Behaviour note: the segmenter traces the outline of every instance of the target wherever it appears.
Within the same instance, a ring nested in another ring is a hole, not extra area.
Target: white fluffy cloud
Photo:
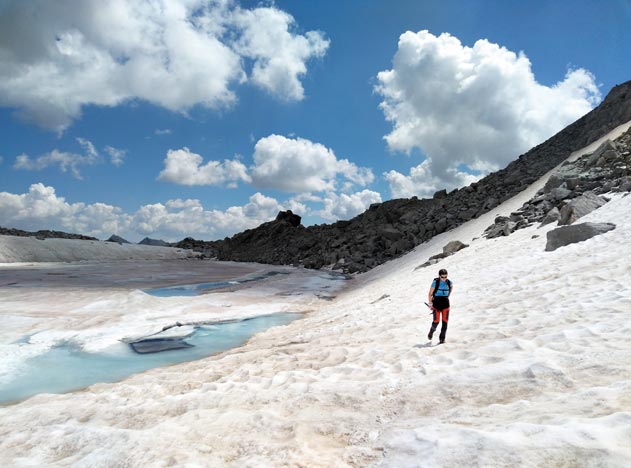
[[[600,94],[591,74],[584,69],[569,70],[563,81],[551,86],[540,85],[535,79],[530,62],[524,53],[517,54],[487,40],[479,40],[471,47],[463,46],[457,38],[445,33],[437,37],[426,31],[404,33],[400,37],[392,69],[380,72],[375,90],[384,98],[380,105],[387,120],[393,123],[393,131],[385,136],[389,149],[408,153],[417,148],[429,158],[425,167],[413,169],[406,184],[452,188],[463,183],[462,174],[456,169],[462,165],[484,173],[503,167],[517,156],[543,141],[587,112],[600,101]],[[393,191],[404,191],[401,177],[390,175],[398,186],[393,186]],[[419,172],[425,172],[433,181],[429,183],[420,183]]]
[[[14,169],[29,170],[42,170],[52,165],[58,165],[62,172],[70,171],[76,179],[83,179],[77,166],[91,164],[95,164],[94,160],[88,157],[74,153],[62,152],[55,149],[50,152],[40,156],[35,159],[31,159],[28,155],[24,154],[17,156],[16,161],[14,165]]]
[[[24,154],[18,155],[14,164],[14,169],[29,170],[42,170],[50,166],[58,165],[62,172],[70,171],[73,176],[78,179],[83,179],[78,167],[83,166],[95,165],[103,161],[93,144],[89,141],[78,137],[77,140],[84,150],[84,154],[79,154],[61,151],[55,149],[32,160],[28,155]]]
[[[214,210],[210,212],[210,217],[208,221],[210,227],[217,232],[229,232],[234,233],[242,231],[246,229],[255,227],[264,222],[270,221],[275,218],[279,211],[283,210],[283,206],[273,198],[265,196],[260,193],[256,193],[249,198],[249,202],[243,206],[233,206],[224,211]]]
[[[390,186],[391,194],[392,198],[409,198],[413,196],[418,196],[422,198],[427,198],[432,196],[437,191],[445,188],[445,180],[433,174],[431,168],[432,168],[431,159],[427,159],[420,164],[411,168],[409,174],[405,175],[393,170],[382,174]],[[461,171],[454,167],[446,169],[452,185],[448,188],[465,186],[477,181],[480,177]]]
[[[250,197],[249,202],[243,206],[233,206],[224,211],[216,210],[205,210],[200,201],[193,199],[182,200],[180,199],[167,201],[165,204],[159,203],[142,206],[132,215],[128,229],[139,236],[158,237],[167,240],[175,241],[187,236],[208,240],[222,238],[246,229],[255,227],[274,218],[283,207],[274,199],[256,193]]]
[[[236,182],[241,181],[249,182],[250,178],[247,173],[247,169],[245,165],[238,160],[226,160],[222,163],[215,161],[209,161],[204,165],[202,156],[191,151],[185,147],[179,150],[169,150],[164,161],[165,167],[161,172],[158,179],[184,185],[222,185],[227,184],[232,187]]]
[[[100,203],[89,205],[82,203],[69,203],[62,197],[57,196],[54,188],[39,183],[32,185],[26,194],[13,194],[6,192],[0,192],[0,217],[5,227],[14,227],[26,230],[34,230],[47,229],[62,230],[95,236],[110,233],[121,232],[129,226],[130,217],[126,215],[118,208]]]
[[[320,210],[315,213],[328,221],[347,220],[352,218],[368,209],[372,203],[382,203],[381,195],[376,192],[368,190],[364,190],[353,194],[344,194],[328,193],[322,200],[324,207]]]
[[[367,190],[352,194],[327,193],[324,197],[299,196],[281,203],[275,199],[259,193],[253,194],[245,205],[229,207],[225,210],[206,210],[198,199],[176,199],[142,206],[132,213],[126,213],[121,208],[102,203],[87,204],[83,203],[71,203],[57,194],[55,188],[39,183],[30,186],[28,193],[18,194],[0,192],[0,217],[3,226],[32,231],[49,229],[82,234],[104,239],[113,234],[117,234],[131,241],[137,241],[146,236],[175,242],[189,236],[206,240],[218,239],[256,227],[262,223],[275,219],[279,211],[289,209],[302,216],[315,215],[331,221],[351,218],[364,211],[373,203],[381,202],[380,194]],[[320,204],[324,207],[320,210],[310,210],[302,201]]]
[[[13,168],[19,170],[25,170],[38,171],[43,170],[51,166],[58,166],[62,172],[69,172],[77,179],[82,180],[83,178],[79,169],[82,166],[89,166],[103,163],[103,159],[93,144],[88,140],[80,138],[75,139],[83,149],[83,154],[62,151],[55,149],[36,158],[32,158],[25,154],[17,156]],[[123,165],[126,150],[119,149],[109,146],[105,146],[105,151],[110,156],[110,160],[113,165],[118,166]]]
[[[339,160],[332,150],[319,143],[315,143],[309,140],[300,138],[288,138],[278,135],[271,135],[261,139],[256,143],[253,157],[254,165],[251,169],[252,184],[258,188],[275,189],[295,193],[328,191],[335,190],[336,178],[340,176],[361,186],[371,183],[375,179],[371,169],[359,167],[345,159]]]
[[[254,10],[237,10],[234,16],[235,24],[243,33],[235,45],[235,50],[243,56],[253,59],[254,63],[251,78],[254,83],[276,96],[286,100],[301,100],[304,96],[304,90],[298,78],[306,74],[306,61],[312,57],[321,57],[326,53],[329,43],[320,32],[309,31],[304,35],[296,35],[291,32],[294,21],[292,16],[279,10],[267,8],[258,8]]]
[[[214,210],[205,210],[198,200],[175,200],[142,206],[134,213],[129,214],[116,207],[102,203],[87,204],[67,202],[64,197],[58,196],[54,188],[40,183],[31,185],[27,193],[19,194],[0,192],[0,217],[3,227],[12,227],[32,231],[43,229],[51,229],[84,234],[104,239],[115,233],[131,240],[138,240],[146,236],[172,241],[176,241],[188,236],[209,240],[225,237],[274,219],[283,206],[274,199],[258,193],[252,195],[246,205],[229,207],[226,211]]]
[[[84,105],[116,106],[129,99],[142,99],[174,111],[184,112],[196,104],[212,108],[225,108],[237,102],[233,85],[249,81],[284,100],[302,99],[304,92],[299,79],[305,74],[307,61],[324,55],[329,43],[320,32],[294,33],[294,18],[273,6],[243,9],[233,0],[85,0],[31,1],[9,0],[2,3],[0,19],[0,105],[16,108],[19,115],[44,127],[61,131],[79,116]]]

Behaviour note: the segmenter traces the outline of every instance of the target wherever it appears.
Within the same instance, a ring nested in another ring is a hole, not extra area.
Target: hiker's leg
[[[433,309],[433,320],[428,334],[428,338],[431,340],[440,320],[440,312],[435,309]]]
[[[445,340],[448,324],[449,312],[450,308],[448,308],[441,311],[442,313],[442,324],[439,339],[441,342]]]
[[[440,321],[441,316],[440,311],[439,311],[435,309],[433,311],[433,321],[431,326],[432,330],[436,330]]]

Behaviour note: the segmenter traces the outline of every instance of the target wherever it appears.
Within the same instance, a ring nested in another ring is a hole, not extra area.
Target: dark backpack
[[[432,296],[432,300],[434,300],[436,296],[437,291],[440,284],[440,278],[435,278],[434,281],[436,285],[436,287],[434,289]],[[449,288],[449,294],[445,297],[449,297],[452,287],[452,283],[449,278],[448,280],[447,278],[446,282]]]

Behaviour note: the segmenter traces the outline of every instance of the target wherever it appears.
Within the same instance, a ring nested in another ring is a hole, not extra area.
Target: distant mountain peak
[[[121,244],[130,244],[130,242],[123,238],[117,235],[113,235],[105,241],[109,242],[113,242]]]
[[[138,243],[141,245],[157,246],[168,247],[170,246],[170,244],[162,240],[152,239],[148,237],[146,237]]]

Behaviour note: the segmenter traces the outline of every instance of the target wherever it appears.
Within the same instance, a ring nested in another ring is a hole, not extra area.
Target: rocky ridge
[[[76,239],[74,240],[99,240],[93,237],[51,230],[41,230],[34,232],[26,231],[18,229],[0,227],[0,235],[23,237],[35,237],[42,240],[49,238]]]
[[[302,226],[300,217],[289,211],[280,213],[275,220],[222,240],[208,242],[187,238],[175,245],[181,248],[190,248],[220,260],[246,261],[273,264],[290,264],[313,268],[328,267],[348,273],[363,272],[404,253],[437,235],[485,213],[517,194],[562,162],[573,152],[588,145],[613,129],[631,120],[631,81],[613,88],[602,103],[596,108],[546,141],[522,155],[506,167],[466,187],[448,193],[444,190],[438,192],[430,199],[396,199],[373,205],[365,212],[348,221],[341,221],[328,225]],[[512,222],[524,226],[530,222],[525,209],[522,218]],[[536,206],[538,217],[540,211],[545,216],[549,212]],[[601,183],[601,178],[582,185],[586,188],[593,182]]]
[[[516,230],[538,223],[544,225],[555,222],[562,226],[571,224],[583,216],[605,204],[609,200],[602,194],[631,191],[631,128],[614,141],[607,140],[592,153],[588,153],[571,162],[564,163],[548,180],[543,188],[517,211],[512,213],[509,217],[496,217],[494,224],[488,227],[484,235],[489,238],[509,235]]]

